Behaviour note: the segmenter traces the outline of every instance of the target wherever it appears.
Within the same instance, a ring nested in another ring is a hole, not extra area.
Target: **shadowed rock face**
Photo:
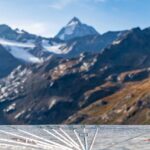
[[[17,67],[17,66],[22,64],[19,60],[15,59],[12,55],[9,54],[9,52],[7,52],[5,48],[1,46],[0,47],[0,78],[4,77],[11,73],[11,71]]]

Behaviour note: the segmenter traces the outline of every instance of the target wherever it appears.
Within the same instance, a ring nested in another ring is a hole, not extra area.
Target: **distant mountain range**
[[[0,25],[0,44],[2,47],[4,49],[9,53],[13,59],[13,62],[16,64],[29,63],[41,63],[47,58],[52,55],[58,55],[62,57],[68,58],[75,57],[80,55],[80,53],[87,52],[96,53],[94,52],[99,52],[103,49],[110,45],[116,40],[123,36],[127,31],[108,32],[102,35],[101,35],[93,28],[85,24],[82,24],[79,19],[78,20],[75,16],[67,25],[66,27],[62,28],[58,34],[53,38],[47,38],[31,34],[23,30],[16,29],[14,30],[8,26],[6,25]],[[6,68],[6,72],[3,68],[4,75],[11,72],[16,66],[12,67]],[[64,39],[60,37],[64,36]],[[1,54],[0,58],[3,57]]]
[[[55,124],[59,123],[76,124],[82,123],[91,124],[150,124],[149,112],[150,108],[150,97],[149,93],[150,73],[150,28],[143,29],[135,28],[130,30],[118,31],[110,31],[101,35],[92,27],[82,23],[78,18],[74,17],[66,26],[62,28],[54,38],[47,38],[31,34],[23,30],[13,29],[6,25],[0,25],[0,106],[0,124]]]

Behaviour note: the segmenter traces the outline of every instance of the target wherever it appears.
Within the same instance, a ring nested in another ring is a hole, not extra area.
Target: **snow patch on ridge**
[[[24,43],[13,41],[2,39],[0,39],[0,44],[1,44],[5,46],[12,46],[26,48],[33,48],[36,46],[32,43],[28,43],[30,42]]]
[[[20,59],[26,62],[37,63],[43,62],[42,61],[42,60],[34,56],[28,52],[30,48],[31,49],[32,49],[36,46],[32,43],[31,44],[29,40],[27,43],[24,43],[18,42],[2,39],[0,39],[0,44],[6,48],[15,58]]]
[[[41,63],[42,61],[42,60],[36,57],[29,53],[26,49],[18,47],[13,46],[11,47],[7,47],[7,48],[12,55],[17,58],[23,60],[27,62],[36,63]]]
[[[43,48],[49,52],[57,54],[64,54],[68,53],[68,50],[63,49],[66,47],[66,44],[62,43],[58,44],[57,43],[53,43],[53,45],[49,44],[49,41],[47,40],[43,40],[42,43]]]

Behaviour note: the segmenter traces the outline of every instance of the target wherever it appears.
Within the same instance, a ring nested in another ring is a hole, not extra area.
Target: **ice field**
[[[72,125],[70,126],[61,126],[0,126],[0,150],[150,150],[150,126],[79,126]]]

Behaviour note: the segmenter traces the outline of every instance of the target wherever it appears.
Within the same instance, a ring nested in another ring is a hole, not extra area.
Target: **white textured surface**
[[[150,146],[150,126],[0,126],[0,150],[149,150]]]
[[[29,42],[25,43],[24,43],[13,41],[8,40],[4,39],[0,39],[0,44],[1,44],[5,46],[11,46],[16,47],[29,48],[33,48],[36,46],[34,44]]]
[[[25,49],[18,47],[8,47],[8,49],[9,49],[11,54],[15,57],[19,59],[23,60],[27,62],[35,63],[39,63],[43,61],[39,58],[37,57],[36,57],[31,54]]]
[[[8,40],[4,39],[0,39],[0,44],[4,46],[15,58],[20,59],[24,61],[34,63],[39,63],[43,61],[39,58],[32,55],[28,50],[30,50],[34,48],[36,46],[31,42],[30,41],[25,43],[24,43],[13,41]]]
[[[72,46],[68,48],[64,48],[66,47],[66,44],[62,43],[56,44],[58,43],[53,43],[52,45],[48,43],[50,42],[47,40],[43,40],[42,43],[43,48],[49,52],[57,54],[65,54],[72,50]],[[74,47],[74,44],[73,45]]]

